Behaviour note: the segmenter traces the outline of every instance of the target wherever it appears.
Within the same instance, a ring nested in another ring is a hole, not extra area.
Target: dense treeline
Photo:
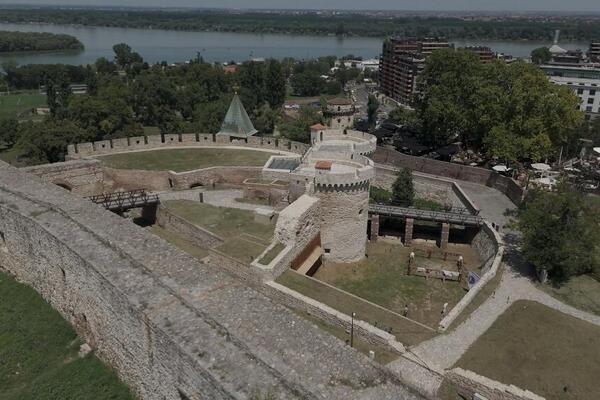
[[[262,62],[247,62],[239,66],[236,73],[225,73],[223,66],[204,63],[200,60],[176,66],[169,66],[165,63],[149,65],[125,43],[113,46],[115,53],[114,62],[101,57],[94,65],[86,67],[58,65],[3,65],[7,75],[0,80],[6,80],[12,88],[34,88],[45,84],[50,115],[41,122],[20,122],[13,118],[0,121],[0,143],[17,151],[22,161],[30,164],[63,161],[68,143],[141,135],[145,127],[156,127],[162,133],[200,132],[213,133],[218,132],[234,93],[238,92],[256,128],[263,134],[272,134],[276,125],[289,137],[306,139],[309,131],[308,126],[318,119],[316,112],[302,112],[298,122],[283,121],[281,112],[286,94],[286,78],[290,72],[290,66],[273,59]],[[69,84],[87,83],[88,93],[83,95],[72,95]]]
[[[81,50],[85,47],[78,39],[72,36],[63,34],[42,33],[34,32],[22,32],[0,31],[0,53],[5,52],[40,51],[71,50]]]
[[[393,118],[404,124],[412,125],[423,143],[436,147],[459,141],[468,149],[479,151],[489,158],[496,157],[505,162],[540,161],[557,157],[562,146],[566,152],[577,147],[577,141],[586,131],[583,114],[579,109],[579,98],[567,87],[552,84],[537,66],[523,62],[507,64],[499,61],[483,65],[474,53],[464,50],[443,49],[434,52],[428,57],[425,68],[419,79],[420,93],[414,103],[415,111],[400,110],[392,114]]]
[[[588,40],[600,37],[600,21],[575,17],[566,17],[560,20],[514,19],[494,20],[465,20],[460,18],[418,17],[378,17],[355,14],[329,15],[313,13],[297,15],[282,13],[260,13],[256,12],[236,13],[221,11],[189,11],[91,10],[47,9],[3,9],[0,21],[15,23],[35,22],[39,23],[72,24],[115,27],[145,28],[175,30],[268,33],[314,34],[382,37],[395,34],[410,36],[427,36],[438,35],[453,38],[474,39],[527,40],[551,40],[554,29],[560,29],[562,38],[566,40]]]

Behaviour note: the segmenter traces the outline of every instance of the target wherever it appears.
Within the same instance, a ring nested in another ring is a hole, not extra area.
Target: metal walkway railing
[[[436,211],[424,210],[412,208],[400,207],[378,204],[369,204],[369,213],[395,217],[412,218],[416,220],[439,222],[443,222],[457,225],[470,226],[480,226],[484,224],[484,219],[478,216],[464,213],[459,213]]]

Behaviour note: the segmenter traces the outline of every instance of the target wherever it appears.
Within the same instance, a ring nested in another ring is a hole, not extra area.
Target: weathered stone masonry
[[[390,373],[342,344],[217,268],[201,264],[160,239],[149,234],[133,224],[57,187],[46,184],[15,169],[0,164],[0,230],[5,243],[0,254],[0,266],[37,290],[95,347],[98,355],[116,369],[122,379],[144,399],[218,398],[249,398],[258,391],[273,394],[276,398],[387,399],[416,399]]]

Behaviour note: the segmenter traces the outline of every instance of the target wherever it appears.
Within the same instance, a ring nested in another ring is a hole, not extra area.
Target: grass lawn
[[[152,233],[160,237],[166,241],[179,248],[190,255],[200,260],[208,255],[208,251],[199,247],[195,245],[191,242],[187,240],[181,235],[175,233],[164,229],[157,225],[153,225],[149,230]]]
[[[559,287],[555,287],[550,284],[539,284],[537,286],[549,294],[566,303],[581,310],[598,315],[600,315],[600,282],[588,275],[581,275],[583,276],[574,277]]]
[[[402,314],[407,304],[409,308],[408,317],[429,326],[436,328],[442,317],[443,304],[447,302],[450,310],[466,294],[465,290],[461,288],[458,282],[449,281],[443,282],[437,279],[431,279],[427,280],[423,277],[406,275],[409,255],[413,248],[379,241],[368,245],[368,257],[359,262],[343,264],[325,263],[317,272],[314,277],[355,295],[398,313]],[[417,252],[417,265],[433,265],[441,262],[421,258]]]
[[[11,276],[0,272],[0,398],[4,400],[95,400],[128,400],[133,398],[129,390],[118,378],[115,372],[105,365],[93,355],[89,355],[84,358],[78,358],[77,353],[81,343],[71,326],[32,289],[15,281]]]
[[[334,290],[323,284],[304,275],[298,273],[292,270],[288,270],[278,277],[275,281],[281,284],[304,295],[321,302],[343,313],[350,315],[355,311],[357,319],[363,320],[386,331],[390,332],[396,336],[400,342],[406,345],[414,345],[435,336],[435,332],[409,320],[374,306],[360,299],[358,299],[343,292]]]
[[[189,171],[214,166],[263,166],[273,153],[252,150],[207,148],[190,148],[188,149],[166,149],[108,155],[99,157],[105,165],[112,168],[121,169],[153,170],[157,171],[170,170],[177,172]]]
[[[534,392],[551,400],[600,399],[600,386],[598,382],[600,371],[600,328],[537,303],[529,301],[517,301],[496,320],[489,330],[474,343],[458,362],[456,366],[470,370],[506,384],[512,384]]]
[[[206,229],[227,241],[216,249],[241,261],[248,262],[260,255],[271,243],[275,226],[276,218],[269,224],[263,224],[254,221],[254,211],[212,206],[208,204],[185,200],[166,201],[164,204],[169,210],[188,221]]]
[[[5,118],[18,118],[21,113],[28,111],[33,108],[42,107],[47,107],[46,96],[36,93],[34,94],[20,94],[0,96],[0,119]]]
[[[285,249],[285,245],[281,243],[277,243],[274,247],[265,254],[259,261],[260,263],[264,265],[268,265],[270,263]]]

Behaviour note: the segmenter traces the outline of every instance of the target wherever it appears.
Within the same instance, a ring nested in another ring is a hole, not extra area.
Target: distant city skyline
[[[254,0],[249,5],[247,0],[108,0],[0,0],[0,5],[48,5],[93,6],[98,7],[107,6],[160,7],[232,8],[251,9],[316,9],[381,10],[432,11],[506,11],[510,12],[535,11],[586,12],[600,12],[600,2],[596,0],[574,0],[567,2],[560,0],[507,0],[500,2],[496,0],[421,0],[417,2],[405,0],[376,0],[369,2],[354,0],[330,0],[326,2],[315,0],[284,1],[278,0]]]

